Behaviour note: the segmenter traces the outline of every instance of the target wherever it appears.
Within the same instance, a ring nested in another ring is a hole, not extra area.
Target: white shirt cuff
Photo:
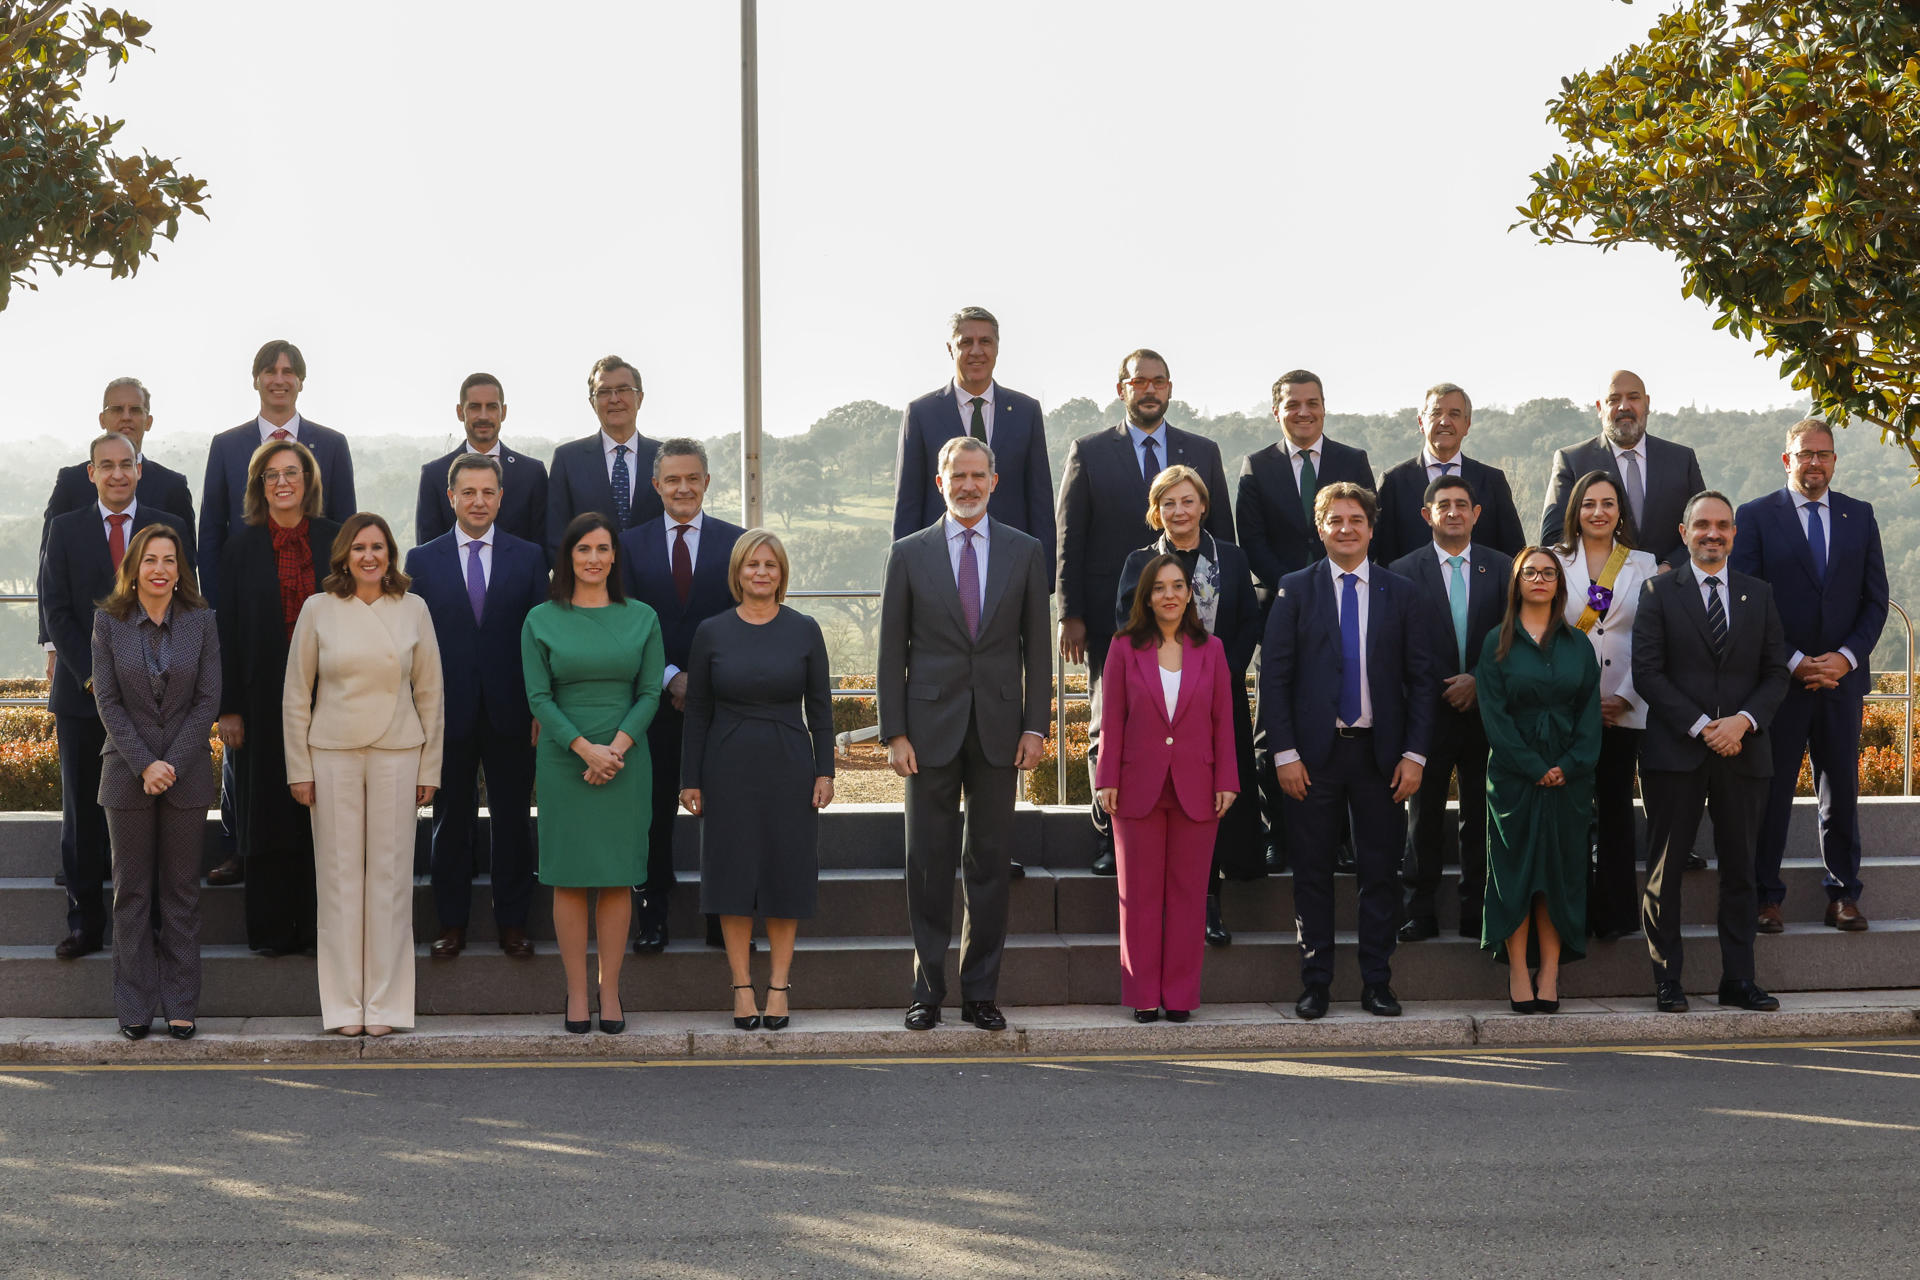
[[[1041,737],[1044,741],[1045,734],[1040,731],[1032,730],[1023,731],[1022,736],[1032,736]]]
[[[1759,732],[1760,728],[1756,718],[1749,712],[1742,710],[1739,714],[1745,718],[1754,732]]]
[[[1420,766],[1424,769],[1426,762],[1426,756],[1417,753],[1405,752],[1402,758]]]
[[[1273,762],[1277,766],[1300,762],[1300,753],[1296,750],[1286,750],[1275,756]]]
[[[1706,714],[1701,714],[1694,724],[1689,728],[1688,733],[1690,737],[1698,737],[1702,731],[1710,722],[1710,718]]]
[[[680,673],[681,669],[675,665],[669,664],[664,669],[661,685],[662,689],[666,689],[674,677]]]
[[[1795,650],[1790,656],[1788,663],[1790,673],[1797,672],[1799,666],[1805,660],[1807,656],[1803,651]]]
[[[1859,662],[1853,652],[1848,647],[1842,647],[1836,651],[1848,660],[1850,671],[1858,668]]]
[[[43,648],[46,652],[51,653],[55,652],[56,646],[50,642],[43,643]]]

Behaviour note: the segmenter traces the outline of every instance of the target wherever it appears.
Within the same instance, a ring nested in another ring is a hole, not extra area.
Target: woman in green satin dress
[[[600,1030],[611,1034],[625,1030],[618,983],[630,924],[632,887],[646,879],[651,787],[650,757],[643,742],[661,695],[665,651],[657,615],[646,603],[625,599],[618,567],[618,538],[607,516],[589,512],[573,519],[563,537],[548,602],[528,612],[521,639],[528,702],[540,728],[536,756],[540,881],[554,888],[553,917],[567,983],[565,1029],[582,1034],[589,1029],[587,948],[590,898],[598,891],[592,922],[598,939]]]
[[[1547,548],[1535,546],[1515,556],[1504,621],[1487,639],[1477,671],[1477,696],[1490,749],[1487,772],[1489,850],[1481,945],[1508,960],[1511,1008],[1517,1013],[1557,1012],[1559,965],[1585,955],[1586,899],[1595,768],[1602,743],[1598,664],[1588,638],[1565,623],[1565,584],[1558,559]],[[1529,976],[1529,946],[1538,954],[1538,976]]]

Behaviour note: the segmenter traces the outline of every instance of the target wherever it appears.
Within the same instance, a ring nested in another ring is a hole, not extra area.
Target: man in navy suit
[[[1429,541],[1387,566],[1419,588],[1438,685],[1431,744],[1409,824],[1410,852],[1405,918],[1398,935],[1401,941],[1419,941],[1437,936],[1436,899],[1441,877],[1449,782],[1457,772],[1459,783],[1459,936],[1479,939],[1487,855],[1485,779],[1489,747],[1478,710],[1475,670],[1486,637],[1503,618],[1512,562],[1510,555],[1472,540],[1484,512],[1469,481],[1456,472],[1428,481],[1421,512],[1431,534]]]
[[[956,369],[952,382],[911,402],[902,417],[896,465],[896,497],[892,536],[896,541],[928,526],[943,517],[946,507],[935,483],[936,461],[944,441],[964,434],[988,443],[996,456],[999,480],[989,504],[989,515],[1040,540],[1044,548],[1054,548],[1056,541],[1053,488],[1041,408],[1035,399],[995,384],[993,377],[998,352],[999,330],[996,318],[984,308],[968,306],[951,316],[947,352]]]
[[[698,440],[682,437],[665,440],[654,454],[651,486],[663,508],[662,514],[621,535],[619,560],[627,596],[650,605],[659,617],[666,660],[661,704],[648,731],[653,787],[647,880],[637,888],[635,951],[641,953],[664,951],[668,941],[667,913],[674,883],[673,840],[678,804],[687,663],[695,630],[701,622],[734,606],[728,571],[733,546],[745,530],[703,512],[704,495],[711,480],[705,448]]]
[[[594,363],[588,378],[588,398],[601,425],[595,434],[557,447],[548,475],[546,545],[550,561],[556,556],[567,525],[582,512],[595,511],[607,515],[622,532],[662,514],[661,500],[646,482],[659,442],[637,432],[637,416],[645,395],[639,370],[617,355],[607,355]]]
[[[1456,384],[1444,381],[1427,390],[1417,422],[1425,444],[1419,454],[1388,469],[1381,478],[1379,493],[1380,523],[1374,543],[1374,559],[1390,565],[1411,552],[1425,549],[1430,541],[1425,498],[1428,483],[1445,475],[1465,477],[1482,513],[1472,529],[1472,544],[1514,556],[1527,542],[1504,471],[1464,455],[1463,448],[1471,424],[1472,404],[1467,392]]]
[[[1060,603],[1059,648],[1068,662],[1086,663],[1093,708],[1089,729],[1088,766],[1090,777],[1099,752],[1099,685],[1112,634],[1120,571],[1131,553],[1159,535],[1146,521],[1151,480],[1166,467],[1180,462],[1195,469],[1216,499],[1209,509],[1205,529],[1217,539],[1235,540],[1230,505],[1218,496],[1228,492],[1217,443],[1164,423],[1172,386],[1166,360],[1156,352],[1142,348],[1128,354],[1121,363],[1115,392],[1124,404],[1126,422],[1077,439],[1069,449],[1058,501],[1057,585]],[[1116,874],[1111,821],[1097,803],[1090,806],[1097,839],[1094,874]]]
[[[1828,898],[1824,924],[1845,931],[1865,930],[1869,923],[1859,910],[1861,846],[1857,817],[1859,743],[1864,695],[1872,689],[1870,659],[1889,612],[1889,591],[1879,529],[1872,505],[1830,489],[1837,458],[1831,427],[1811,417],[1790,427],[1782,459],[1789,480],[1785,488],[1742,505],[1735,516],[1740,533],[1728,562],[1734,569],[1770,584],[1791,654],[1787,663],[1794,679],[1771,723],[1773,775],[1756,858],[1759,933],[1782,933],[1785,889],[1780,874],[1801,758],[1810,753],[1819,806],[1819,838]]]
[[[101,949],[106,921],[104,886],[111,862],[105,816],[97,800],[105,735],[92,692],[92,630],[96,602],[111,593],[119,565],[136,531],[150,524],[163,523],[181,533],[188,570],[194,561],[185,518],[139,501],[137,494],[142,467],[130,439],[109,431],[90,442],[88,473],[95,487],[95,501],[52,520],[40,564],[37,590],[56,655],[48,706],[55,719],[63,801],[61,836],[62,865],[68,900],[67,935],[55,947],[56,956],[70,960]]]
[[[464,454],[494,457],[501,465],[501,494],[497,526],[521,540],[545,544],[547,477],[545,465],[538,459],[505,447],[499,437],[508,410],[499,380],[491,374],[476,371],[463,381],[455,414],[465,433],[464,445],[422,466],[416,509],[416,545],[423,545],[455,528],[456,517],[449,499],[449,468]]]
[[[477,818],[477,772],[484,770],[490,817],[490,881],[500,950],[519,959],[534,954],[525,928],[534,890],[535,867],[530,813],[536,731],[526,698],[519,639],[526,614],[548,597],[548,575],[545,548],[500,529],[496,519],[503,495],[499,460],[471,453],[453,463],[446,490],[456,528],[410,550],[404,563],[414,593],[425,599],[434,625],[446,686],[457,693],[446,701],[442,785],[434,798],[430,870],[440,933],[430,950],[433,957],[456,957],[465,946],[470,912],[473,835]]]
[[[1376,509],[1372,492],[1348,481],[1319,487],[1314,512],[1328,561],[1287,575],[1277,583],[1265,633],[1260,685],[1260,716],[1284,800],[1304,986],[1295,1013],[1310,1021],[1328,1012],[1334,948],[1334,852],[1343,819],[1350,812],[1359,887],[1358,942],[1363,1008],[1379,1016],[1397,1016],[1402,1010],[1390,986],[1398,902],[1398,868],[1405,831],[1402,804],[1421,788],[1439,686],[1429,645],[1428,610],[1413,582],[1368,560]]]

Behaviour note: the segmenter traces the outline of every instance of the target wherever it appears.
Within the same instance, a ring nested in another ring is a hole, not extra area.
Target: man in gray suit
[[[947,507],[940,521],[891,544],[883,590],[877,694],[880,728],[892,769],[906,780],[906,863],[909,913],[916,955],[913,998],[904,1025],[926,1031],[939,1023],[945,990],[944,962],[952,933],[952,888],[957,864],[963,873],[964,918],[960,964],[963,1019],[984,1030],[1004,1030],[1007,1021],[995,1002],[1008,905],[1011,830],[1018,771],[1037,766],[1049,718],[1047,553],[1037,540],[986,514],[996,481],[993,452],[984,441],[966,435],[948,440],[939,453],[936,481]]]
[[[1688,500],[1706,488],[1695,452],[1689,447],[1645,434],[1651,404],[1642,378],[1628,370],[1613,372],[1602,396],[1595,404],[1602,434],[1582,443],[1557,450],[1542,518],[1541,543],[1552,546],[1563,541],[1566,502],[1577,480],[1592,471],[1608,472],[1625,498],[1627,525],[1637,548],[1651,553],[1656,560],[1677,564],[1684,561],[1680,531]]]

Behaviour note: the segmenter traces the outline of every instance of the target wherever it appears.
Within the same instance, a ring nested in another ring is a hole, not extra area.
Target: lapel
[[[1503,594],[1507,585],[1500,575],[1490,570],[1484,555],[1477,555],[1470,561],[1468,614],[1469,644],[1471,649],[1471,636],[1477,630],[1493,627],[1504,610]]]
[[[1704,603],[1702,597],[1702,584],[1689,559],[1672,571],[1675,587],[1681,597],[1681,611],[1692,621],[1709,658],[1713,658],[1713,646]],[[1734,620],[1730,610],[1728,620],[1729,636],[1733,633]],[[1728,594],[1730,601],[1732,594],[1729,590]]]
[[[1115,455],[1127,483],[1131,509],[1137,512],[1145,512],[1149,489],[1140,465],[1140,456],[1135,449],[1129,424],[1123,420],[1115,431]],[[1159,456],[1162,469],[1169,464],[1172,448],[1168,429],[1164,425],[1155,435],[1156,452]],[[1144,528],[1144,517],[1140,522]]]
[[[1171,720],[1166,711],[1164,695],[1159,677],[1157,653],[1157,645],[1135,646],[1130,638],[1122,635],[1115,637],[1113,642],[1126,645],[1146,700],[1156,708],[1158,718],[1170,727]]]
[[[1824,583],[1815,572],[1809,540],[1800,520],[1796,493],[1789,487],[1783,487],[1770,505],[1778,526],[1778,534],[1791,549],[1796,562],[1816,589],[1824,592]],[[1835,561],[1834,554],[1839,548],[1830,491],[1823,511],[1829,531],[1829,578]]]
[[[1303,510],[1300,490],[1295,478],[1291,455],[1287,442],[1283,439],[1272,446],[1278,465],[1278,482],[1281,492],[1281,508],[1284,520],[1296,531],[1304,531],[1311,537],[1313,529]],[[1326,457],[1324,435],[1320,450],[1320,463],[1316,470],[1316,480],[1325,470]]]
[[[1196,696],[1195,689],[1202,684],[1206,668],[1208,651],[1206,647],[1189,645],[1183,640],[1183,663],[1180,683],[1176,692],[1175,714],[1169,719],[1169,727],[1178,724],[1188,712]],[[1163,695],[1158,701],[1164,712],[1165,700]]]
[[[984,598],[981,609],[979,630],[981,637],[985,635],[999,605],[1006,594],[1006,587],[1012,571],[1010,563],[1011,549],[1007,543],[998,539],[995,529],[999,524],[989,516],[981,525],[988,528],[990,541],[999,543],[989,548],[986,580],[984,584]]]
[[[996,384],[995,388],[992,448],[997,457],[1014,457],[1019,451],[1013,447],[1024,439],[1024,423],[1016,424],[1016,411],[1005,391]]]
[[[933,576],[936,582],[935,593],[943,602],[958,635],[966,638],[967,628],[958,592],[957,577],[950,559],[946,533],[946,517],[944,512],[940,519],[919,535],[923,540],[922,554],[925,562],[925,571]]]
[[[1342,642],[1338,609],[1340,590],[1334,578],[1331,559],[1322,559],[1314,562],[1311,569],[1319,598],[1316,609],[1334,660],[1334,669],[1338,671],[1342,656]]]
[[[1387,585],[1378,576],[1378,565],[1372,567],[1368,584],[1369,604],[1364,644],[1366,666],[1371,684],[1382,633],[1384,629],[1381,624],[1386,618],[1386,613],[1390,606]],[[1449,617],[1448,634],[1451,637],[1451,622]]]

